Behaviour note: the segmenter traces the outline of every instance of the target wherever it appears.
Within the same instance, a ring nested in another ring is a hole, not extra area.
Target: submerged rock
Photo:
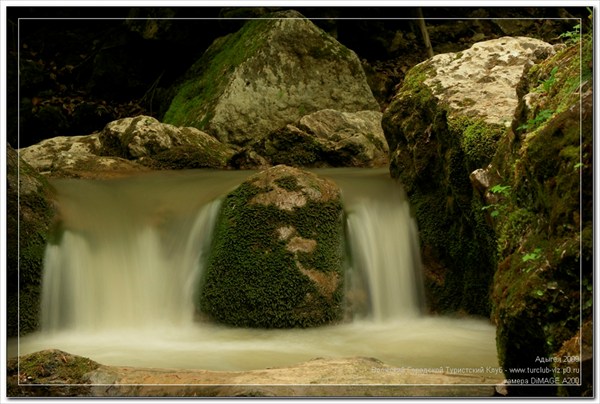
[[[293,166],[372,167],[385,166],[388,162],[388,149],[381,125],[381,113],[376,111],[342,112],[329,109],[325,109],[302,117],[299,121],[271,133],[254,146],[258,153],[265,157],[274,164],[285,164]]]
[[[330,108],[345,112],[380,109],[367,83],[364,71],[357,56],[296,11],[289,10],[273,14],[272,18],[249,21],[236,33],[216,40],[187,74],[187,78],[180,86],[164,118],[165,122],[177,125],[192,126],[209,132],[225,143],[244,145],[288,124],[293,123],[305,115],[320,110]]]
[[[342,319],[343,249],[343,214],[340,189],[330,181],[298,169],[280,165],[254,175],[225,197],[216,226],[213,243],[199,294],[198,309],[215,321],[236,326],[271,328],[306,327],[331,323]]]

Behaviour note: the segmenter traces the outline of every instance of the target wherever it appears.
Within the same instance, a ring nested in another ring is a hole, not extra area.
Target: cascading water
[[[160,223],[138,223],[135,217],[106,216],[99,213],[94,217],[100,222],[116,221],[107,227],[118,230],[109,236],[98,231],[99,227],[89,228],[85,231],[65,230],[60,244],[48,246],[45,258],[45,271],[43,283],[41,328],[45,331],[59,331],[65,329],[78,329],[83,330],[155,327],[162,324],[175,326],[184,324],[192,320],[194,287],[197,283],[202,257],[210,242],[210,235],[220,204],[217,200],[203,207],[192,222],[182,222],[172,228],[162,228]]]
[[[201,269],[202,257],[210,246],[210,236],[219,207],[219,198],[251,174],[247,172],[196,171],[167,172],[109,181],[62,180],[55,182],[59,195],[61,234],[58,243],[48,246],[43,281],[41,331],[8,343],[15,355],[53,347],[88,357],[101,363],[115,365],[241,370],[289,365],[321,356],[369,356],[397,366],[497,366],[493,327],[486,322],[469,319],[454,320],[424,316],[417,229],[402,190],[384,170],[331,170],[318,171],[340,184],[348,214],[349,255],[348,306],[363,307],[365,316],[355,316],[353,321],[339,325],[307,329],[273,330],[228,328],[194,319],[194,295]]]
[[[424,296],[420,274],[421,266],[417,228],[414,220],[410,215],[409,206],[400,188],[388,190],[391,194],[387,199],[361,198],[348,214],[348,231],[352,257],[352,269],[357,272],[357,276],[363,275],[366,279],[370,303],[369,312],[376,321],[383,321],[398,318],[414,317],[422,314],[424,307]]]

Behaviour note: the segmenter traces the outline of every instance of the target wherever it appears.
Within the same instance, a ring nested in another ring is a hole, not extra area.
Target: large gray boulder
[[[353,112],[365,110],[380,110],[367,83],[364,71],[356,54],[342,45],[296,11],[285,11],[273,14],[272,18],[248,21],[237,33],[216,40],[187,74],[187,79],[180,85],[163,120],[168,123],[181,126],[191,126],[209,132],[223,142],[239,145],[244,145],[308,114],[323,109],[334,109],[344,112]]]
[[[331,181],[300,169],[279,165],[254,175],[225,197],[217,223],[212,246],[201,284],[198,302],[198,309],[214,321],[236,326],[271,328],[306,327],[332,323],[342,319],[343,279],[343,213],[340,189]]]

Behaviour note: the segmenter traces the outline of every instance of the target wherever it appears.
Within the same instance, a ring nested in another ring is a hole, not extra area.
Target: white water
[[[194,321],[193,299],[203,255],[209,247],[210,233],[219,204],[216,199],[248,176],[249,172],[222,172],[208,171],[166,172],[112,181],[57,181],[61,213],[65,228],[61,243],[47,248],[42,301],[42,331],[9,342],[9,354],[23,354],[46,348],[57,348],[111,365],[240,370],[289,365],[317,357],[370,356],[396,366],[429,367],[451,366],[460,367],[497,366],[493,327],[483,320],[424,317],[417,229],[401,190],[383,170],[320,170],[321,175],[331,176],[342,188],[347,211],[351,256],[348,280],[348,292],[362,308],[362,316],[349,323],[304,330],[262,330],[236,329]]]
[[[391,189],[389,197],[382,200],[375,197],[362,199],[353,207],[348,216],[348,231],[355,270],[364,275],[370,301],[370,314],[378,322],[403,318],[414,318],[422,314],[424,306],[422,287],[422,280],[419,276],[421,269],[417,227],[409,211],[409,206],[400,191]]]

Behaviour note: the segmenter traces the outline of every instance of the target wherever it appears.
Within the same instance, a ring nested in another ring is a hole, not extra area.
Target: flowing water
[[[394,366],[426,368],[453,367],[497,367],[494,327],[485,320],[425,316],[417,229],[401,187],[393,182],[385,170],[345,169],[316,170],[336,181],[342,189],[346,209],[349,258],[346,283],[351,317],[343,324],[308,329],[270,330],[229,328],[194,319],[194,291],[210,241],[220,198],[253,172],[197,170],[146,174],[129,178],[100,181],[78,180],[56,180],[63,229],[60,241],[47,247],[43,282],[41,331],[9,342],[9,355],[24,354],[47,348],[56,348],[110,365],[227,370],[245,370],[290,365],[318,357],[338,357],[359,356],[374,357]]]

